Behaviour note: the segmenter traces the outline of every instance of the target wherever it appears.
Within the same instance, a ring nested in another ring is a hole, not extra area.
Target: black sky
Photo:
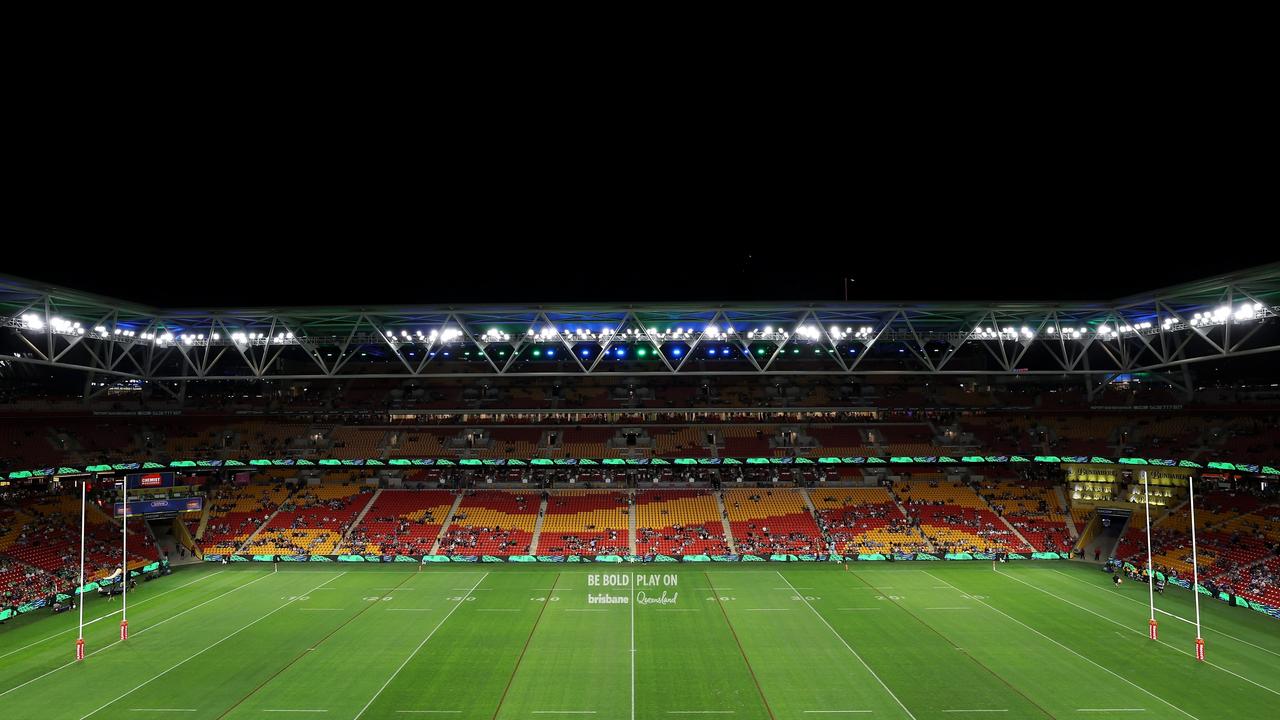
[[[1,272],[165,307],[610,301],[840,300],[848,276],[851,300],[1102,300],[1277,260],[1273,191],[1252,171],[1273,167],[1269,124],[1257,93],[1233,93],[1225,81],[1199,86],[1196,105],[1170,105],[1188,94],[1186,74],[1127,83],[1110,68],[1092,69],[1073,61],[1067,68],[1037,68],[1031,83],[1002,64],[998,83],[950,73],[844,84],[722,68],[712,81],[667,68],[667,83],[653,83],[649,64],[602,84],[583,77],[557,84],[518,67],[485,85],[451,77],[412,85],[388,76],[311,73],[292,67],[286,82],[254,68],[211,67],[163,88],[77,76],[78,99],[15,103],[16,131]]]
[[[480,259],[466,251],[433,252],[416,257],[428,264],[420,271],[404,269],[415,256],[380,257],[302,258],[286,253],[256,254],[251,268],[237,261],[209,271],[214,277],[199,280],[200,270],[174,269],[129,278],[80,269],[49,267],[29,274],[34,279],[162,307],[529,302],[758,301],[775,300],[838,301],[844,297],[844,277],[850,278],[849,299],[873,301],[944,300],[1103,300],[1234,270],[1264,261],[1261,253],[1187,263],[1179,259],[1153,259],[1121,272],[1105,269],[1092,278],[1074,270],[1046,271],[1016,254],[994,259],[977,258],[970,250],[932,251],[923,262],[904,247],[820,252],[810,259],[785,250],[731,248],[719,250],[679,249],[667,254],[653,249],[631,256],[584,250],[572,253],[481,253]]]

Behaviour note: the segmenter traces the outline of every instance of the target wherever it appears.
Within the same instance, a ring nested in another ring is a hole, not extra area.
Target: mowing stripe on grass
[[[953,589],[964,594],[979,603],[1078,657],[1093,665],[1164,704],[1195,720],[1199,719],[1177,706],[1172,704],[1155,694],[1138,685],[1082,654],[1072,649],[1034,628],[982,600],[978,600],[963,590],[937,577],[926,571],[920,570],[922,572],[940,583],[947,584]]]
[[[283,604],[227,635],[221,639],[192,654],[121,695],[96,709],[81,717],[80,720],[84,720],[96,714],[102,710],[190,661],[254,625],[264,620],[297,601],[296,598]],[[320,584],[317,589],[345,575],[345,571]],[[306,595],[316,590],[314,589],[302,594]]]
[[[224,592],[197,605],[193,606],[159,622],[136,631],[132,634],[135,637],[188,613],[266,578],[270,577],[275,573],[266,573],[255,579]],[[76,664],[78,661],[71,661],[16,686],[0,692],[1,697],[61,670]],[[93,656],[119,644],[124,641],[116,640],[100,648],[86,654],[86,658]]]
[[[1085,581],[1054,569],[1049,569],[1053,572],[1076,582],[1095,588],[1137,604],[1148,607],[1147,603],[1136,600],[1110,588]],[[1280,653],[1214,629],[1202,624],[1202,629],[1210,631],[1222,636],[1250,646],[1254,648],[1273,655],[1280,656]],[[1189,624],[1195,623],[1156,607],[1157,612],[1164,614]]]
[[[720,599],[719,591],[717,591],[708,574],[704,570],[703,574],[722,612],[723,616],[744,661],[762,702],[770,718],[776,720],[776,717],[770,707],[743,647],[729,618],[723,603]]]
[[[1038,587],[1006,573],[995,570],[997,574],[1036,590],[1114,624],[1140,636],[1146,636],[1147,633],[1130,627],[1118,622],[1111,618],[1080,605],[1058,595]],[[1276,695],[1280,695],[1280,692],[1209,661],[1204,660],[1205,664],[1218,669]],[[1162,640],[1155,640],[1158,644],[1168,647],[1179,653],[1192,657],[1193,653],[1178,648]]]
[[[311,646],[299,654],[265,679],[248,693],[244,695],[218,716],[218,720],[228,715],[246,700],[258,692],[269,683],[309,653],[315,650],[324,642],[377,604],[377,601],[368,601],[366,605]],[[327,712],[327,710],[314,711],[308,710],[267,710],[264,712]],[[398,586],[388,588],[388,592],[380,596],[379,601],[389,598],[389,592],[397,590]],[[407,575],[400,584],[408,581],[413,575]]]
[[[866,662],[849,644],[840,633],[831,626],[822,614],[815,609],[804,596],[800,594],[800,599],[827,628],[846,648],[872,676],[877,682],[911,720],[917,720],[911,712]],[[789,585],[791,584],[779,571],[775,571],[782,580]]]
[[[954,648],[962,652],[979,667],[984,670],[1006,687],[1012,691],[1049,718],[1055,718],[1049,711],[1037,703],[1002,676],[970,653],[966,652],[948,637],[935,627],[927,623],[908,608],[896,600],[890,599],[890,603],[899,608],[918,623],[925,627]],[[978,710],[945,710],[942,712],[1007,712],[1007,710]],[[855,572],[849,570],[850,574],[869,587],[875,588],[870,582]]]
[[[486,571],[472,588],[467,591],[431,631],[415,648],[409,655],[384,683],[352,720],[359,720],[373,703],[414,657],[436,632],[475,590],[478,585],[490,574]]]
[[[493,714],[494,720],[496,720],[518,670],[547,606],[560,576],[558,572],[553,580],[552,586],[544,599],[534,623],[517,659],[510,676]]]
[[[206,582],[211,576],[227,572],[224,570],[218,570],[210,575],[198,578],[182,585],[134,602],[130,607],[135,607],[189,586],[198,582]],[[1,659],[47,641],[70,633],[79,631],[70,629],[46,637],[0,655]],[[86,626],[119,614],[122,610],[115,610],[85,622]]]

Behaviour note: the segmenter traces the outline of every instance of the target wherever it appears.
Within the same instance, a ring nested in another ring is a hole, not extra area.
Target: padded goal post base
[[[1203,639],[1197,638],[1195,642],[1195,647],[1196,659],[1199,661],[1205,661],[1205,648]]]
[[[1158,640],[1158,624],[1156,620],[1153,619],[1149,621],[1149,636],[1152,641]]]
[[[85,641],[81,638],[76,641],[76,661],[83,661],[85,654]]]
[[[128,639],[128,624],[126,620],[121,622],[120,638],[122,641]]]

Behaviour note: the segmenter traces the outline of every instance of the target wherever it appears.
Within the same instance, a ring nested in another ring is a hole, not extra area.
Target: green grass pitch
[[[917,563],[831,564],[473,565],[416,566],[321,564],[241,565],[186,568],[130,594],[130,640],[118,643],[118,604],[91,597],[86,609],[88,658],[74,663],[75,614],[21,618],[0,629],[0,718],[11,720],[190,718],[520,720],[805,720],[1085,718],[1280,719],[1280,624],[1257,613],[1207,601],[1202,608],[1208,663],[1194,661],[1191,595],[1178,589],[1159,597],[1160,642],[1147,639],[1146,586],[1128,583],[1116,590],[1104,573],[1077,563]],[[597,595],[627,598],[626,604],[589,603]],[[594,587],[592,578],[627,582]]]

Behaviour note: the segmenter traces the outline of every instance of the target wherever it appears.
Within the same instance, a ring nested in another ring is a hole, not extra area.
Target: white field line
[[[252,626],[273,615],[277,612],[297,602],[297,596],[247,624],[200,650],[190,655],[181,661],[160,672],[119,696],[81,717],[80,720],[93,716],[102,710],[190,661]],[[317,587],[322,587],[345,575],[345,571],[332,577]],[[301,594],[308,595],[315,590],[311,590]]]
[[[963,590],[925,571],[921,571],[939,583],[948,585],[953,589],[965,595],[1017,624],[1109,674],[1125,683],[1194,720],[1200,720],[1187,712],[1104,666],[1081,654],[1034,628],[991,605],[982,600],[978,600]]]
[[[636,697],[635,680],[636,655],[635,632],[635,583],[636,573],[631,573],[630,588],[630,645],[630,719],[635,720],[635,701]]]
[[[911,720],[916,720],[915,716],[910,711],[866,662],[808,601],[803,595],[796,592],[800,599],[828,629],[846,648],[872,676],[877,682]],[[790,582],[778,571],[774,572],[789,586]]]
[[[214,575],[226,572],[225,570],[218,570],[206,576],[195,579],[178,587],[172,588],[158,594],[147,597],[142,600],[134,602],[132,608],[189,586],[198,582],[204,582]],[[71,632],[78,632],[78,629],[70,629],[46,637],[1,655],[1,659],[52,639],[62,636]],[[121,610],[116,610],[86,622],[86,626],[119,614]]]
[[[1093,584],[1057,570],[1051,570],[1055,573],[1077,582],[1117,596],[1128,601],[1147,607],[1148,605],[1111,589]],[[1237,641],[1276,656],[1280,656],[1280,652],[1256,645],[1250,642],[1211,628],[1202,623],[1201,627],[1224,637]],[[1188,624],[1194,624],[1194,622],[1156,607],[1157,612],[1174,618]]]
[[[1026,582],[1016,577],[996,570],[996,573],[1000,575],[1050,596],[1136,634],[1146,637],[1147,633],[1127,626],[1109,617],[1073,602],[1056,594]],[[1218,669],[1276,695],[1280,695],[1280,692],[1234,672],[1213,662],[1205,661],[1205,664]],[[1194,657],[1193,653],[1178,648],[1162,640],[1157,640],[1156,642],[1185,655]]]
[[[1076,712],[1143,712],[1147,710],[1144,708],[1089,708],[1085,709],[1077,709]]]
[[[135,637],[188,613],[266,578],[270,577],[275,573],[266,573],[249,582],[226,591],[216,596],[147,627],[141,629],[133,633]],[[1,697],[61,670],[74,665],[78,662],[73,660],[16,686],[0,692]],[[121,643],[121,640],[116,640],[100,648],[86,654],[86,659]]]
[[[425,638],[419,643],[409,655],[376,692],[352,720],[359,720],[373,703],[414,657],[436,632],[466,600],[481,582],[490,574],[486,571],[477,582],[466,594],[462,596],[449,611],[437,624]]]

